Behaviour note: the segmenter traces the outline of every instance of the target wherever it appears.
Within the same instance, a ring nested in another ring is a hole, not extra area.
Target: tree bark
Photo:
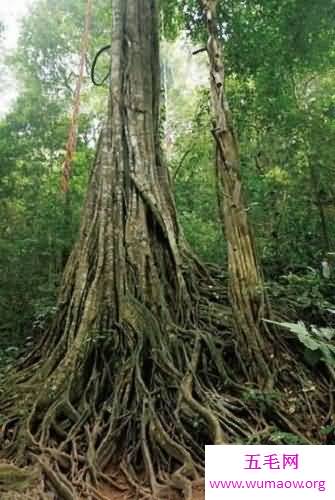
[[[187,247],[178,224],[168,171],[162,159],[159,141],[159,33],[157,0],[113,0],[112,63],[107,119],[100,136],[81,223],[79,238],[66,266],[53,325],[33,352],[16,367],[0,388],[2,454],[19,464],[37,464],[44,475],[46,489],[54,489],[59,499],[99,498],[98,487],[102,481],[122,488],[110,471],[117,468],[132,487],[136,498],[170,498],[172,486],[184,499],[193,500],[192,483],[204,475],[204,444],[232,442],[270,431],[264,415],[264,399],[256,400],[250,410],[245,401],[245,385],[255,373],[258,361],[262,382],[267,376],[264,347],[259,325],[265,305],[263,284],[243,206],[239,176],[229,162],[237,161],[237,149],[231,127],[217,100],[218,123],[215,134],[218,145],[218,179],[227,192],[220,206],[228,232],[232,301],[236,323],[243,335],[238,337],[243,356],[239,354],[231,328],[231,311],[226,302],[221,270],[204,268]],[[327,386],[317,402],[313,391],[304,421],[300,413],[294,423],[302,436],[307,423],[323,410],[330,392]],[[288,408],[271,406],[271,415],[283,422],[285,430],[293,418]],[[1,489],[6,481],[11,484],[12,474],[0,463]],[[306,396],[298,379],[295,396],[300,405],[306,405]],[[212,67],[213,98],[223,94]],[[220,60],[213,37],[208,47],[212,62]],[[288,386],[285,379],[278,391]],[[286,352],[279,362],[289,359]]]
[[[321,194],[320,166],[318,164],[317,160],[310,155],[309,154],[307,158],[310,174],[310,181],[312,198],[314,198],[314,202],[317,207],[319,213],[320,225],[320,238],[322,242],[323,253],[325,258],[331,247],[329,233],[327,223],[327,219]]]
[[[219,39],[216,18],[217,0],[201,0],[209,35],[207,49],[209,59],[211,92],[214,117],[213,135],[216,143],[216,172],[219,212],[228,248],[229,295],[233,311],[236,328],[241,335],[239,345],[243,358],[248,361],[249,366],[244,367],[247,374],[251,372],[253,378],[258,380],[262,384],[271,382],[271,375],[268,365],[267,359],[270,353],[266,348],[263,336],[265,331],[262,325],[263,318],[269,318],[270,314],[261,267],[257,258],[253,233],[248,219],[240,172],[240,157],[238,141],[225,92],[225,75],[222,51]]]
[[[65,268],[53,325],[39,345],[21,364],[21,370],[15,375],[16,391],[4,398],[8,416],[17,422],[12,451],[17,460],[24,460],[29,452],[36,456],[44,473],[62,498],[75,498],[77,488],[67,479],[75,467],[79,478],[78,454],[87,465],[82,488],[96,487],[99,479],[107,479],[102,472],[111,461],[121,463],[127,479],[143,493],[141,484],[147,485],[156,498],[167,484],[185,492],[185,498],[191,498],[190,480],[195,480],[201,470],[198,446],[191,436],[191,426],[198,415],[208,425],[207,440],[218,443],[224,440],[219,418],[219,401],[207,402],[207,392],[198,383],[196,396],[193,384],[196,371],[205,369],[200,353],[204,342],[213,342],[212,335],[219,335],[210,322],[222,325],[223,311],[211,312],[210,296],[216,293],[215,282],[188,249],[178,225],[174,200],[171,193],[169,173],[161,154],[159,127],[160,84],[158,4],[156,0],[113,0],[110,89],[107,118],[99,139],[81,222],[80,235]],[[66,475],[59,470],[60,463],[68,470]],[[221,360],[217,360],[218,370],[223,370]],[[64,466],[69,460],[77,465]],[[201,286],[206,297],[201,299]],[[171,474],[167,481],[166,470]]]
[[[53,329],[55,334],[49,336],[56,350],[60,333],[62,345],[70,343],[72,365],[76,359],[75,351],[88,341],[92,331],[109,331],[113,326],[129,317],[133,301],[139,302],[150,309],[155,316],[163,321],[179,317],[184,313],[188,295],[182,271],[182,259],[179,247],[180,232],[177,224],[175,206],[170,191],[170,183],[168,171],[162,160],[158,135],[160,82],[159,77],[159,44],[157,10],[153,1],[142,0],[130,1],[115,0],[113,5],[112,62],[107,122],[101,133],[81,225],[79,240],[67,264],[59,299],[58,312]],[[62,374],[69,360],[60,349],[58,371]]]

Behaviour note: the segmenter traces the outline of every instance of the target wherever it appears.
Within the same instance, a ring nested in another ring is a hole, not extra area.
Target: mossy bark
[[[83,212],[79,238],[66,265],[53,324],[33,353],[24,360],[16,377],[16,394],[8,397],[5,406],[10,417],[5,430],[8,437],[14,424],[16,436],[8,450],[18,461],[27,459],[27,449],[32,451],[51,485],[61,498],[74,498],[78,477],[70,477],[85,463],[81,470],[85,488],[94,489],[101,478],[108,480],[101,471],[112,461],[120,462],[130,482],[138,484],[138,466],[144,469],[143,481],[157,497],[165,482],[159,468],[172,470],[171,483],[190,497],[189,481],[198,477],[201,466],[190,449],[197,444],[191,436],[192,418],[198,415],[209,424],[209,432],[216,443],[224,440],[216,405],[203,406],[207,396],[200,390],[196,402],[193,392],[193,371],[200,365],[200,337],[209,338],[210,330],[206,325],[207,297],[200,299],[201,281],[218,285],[190,252],[179,228],[170,183],[169,173],[162,157],[159,136],[160,79],[158,6],[156,0],[113,0],[110,89],[106,124],[102,128]],[[223,327],[225,320],[215,312],[209,316]],[[173,420],[177,429],[171,432],[170,425]]]
[[[250,403],[246,396],[246,388],[260,389],[243,368],[249,359],[253,369],[258,355],[264,356],[262,345],[250,340],[250,331],[245,329],[247,354],[240,355],[237,348],[221,270],[202,266],[186,245],[177,221],[168,172],[161,155],[159,140],[159,57],[158,8],[156,0],[113,0],[112,63],[107,119],[101,133],[83,212],[79,238],[65,269],[54,322],[35,350],[18,365],[0,391],[1,415],[5,422],[1,430],[1,452],[19,465],[35,463],[43,474],[45,489],[55,490],[58,498],[68,500],[82,497],[99,498],[98,486],[101,481],[123,488],[109,471],[118,467],[139,498],[166,498],[174,487],[184,499],[192,500],[192,484],[204,476],[204,444],[243,441],[259,436],[265,441],[274,425],[294,432],[304,439],[305,432],[319,433],[319,423],[314,424],[314,418],[328,403],[329,389],[320,375],[319,382],[320,391],[311,402],[302,390],[306,372],[287,352],[272,365],[274,372],[285,363],[295,368],[297,374],[290,390],[299,406],[299,418],[293,418],[285,396],[276,403],[263,397]],[[245,307],[254,324],[258,295],[250,302],[250,282],[239,280],[237,289],[240,312]],[[254,254],[243,236],[244,253],[254,266]],[[287,380],[277,375],[278,391],[287,389]],[[236,274],[245,261],[232,260]],[[255,288],[260,276],[255,269],[252,282]],[[235,227],[235,219],[230,215],[230,224]],[[226,141],[230,134],[217,138]]]
[[[271,354],[271,350],[264,340],[264,327],[262,322],[265,318],[269,319],[271,314],[267,297],[261,268],[257,258],[255,240],[247,214],[247,210],[240,172],[240,157],[238,141],[225,91],[225,74],[224,63],[221,45],[219,38],[216,17],[217,0],[200,0],[204,11],[208,35],[207,51],[209,59],[211,92],[214,118],[214,127],[212,132],[216,143],[216,173],[219,211],[228,251],[229,292],[236,328],[240,332],[239,343],[239,350],[246,363],[245,369],[246,373],[263,385],[272,386],[272,376],[268,361]]]

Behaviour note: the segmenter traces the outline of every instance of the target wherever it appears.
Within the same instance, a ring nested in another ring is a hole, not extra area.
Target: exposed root
[[[172,487],[184,499],[192,499],[192,485],[204,476],[204,445],[211,443],[271,443],[271,434],[277,430],[289,433],[302,443],[321,443],[320,424],[333,416],[334,386],[327,380],[327,371],[317,374],[302,366],[302,355],[293,352],[287,339],[278,343],[276,356],[268,359],[273,375],[273,391],[260,390],[248,373],[249,361],[236,354],[235,338],[231,331],[229,309],[223,298],[225,294],[224,283],[213,274],[207,288],[202,283],[193,321],[180,327],[173,323],[161,325],[145,306],[132,299],[123,304],[124,321],[97,339],[92,338],[84,357],[78,359],[62,377],[66,384],[59,383],[52,376],[37,384],[38,372],[34,368],[30,377],[28,368],[13,373],[11,385],[3,389],[2,400],[6,422],[3,427],[2,446],[4,455],[17,458],[20,464],[38,464],[45,479],[45,490],[53,489],[59,498],[68,500],[85,495],[89,498],[102,498],[98,491],[100,483],[107,483],[123,491],[125,485],[105,471],[111,463],[118,466],[137,498],[165,498]],[[0,465],[0,487],[9,490],[14,487],[10,481],[5,485]],[[13,470],[27,479],[25,471],[10,465]]]

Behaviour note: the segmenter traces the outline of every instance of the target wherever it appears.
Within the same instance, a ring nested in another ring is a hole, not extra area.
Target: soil
[[[107,484],[101,485],[98,491],[104,500],[138,500],[134,493],[124,481],[123,483],[121,476],[112,468],[106,468],[105,473],[111,477],[116,478],[117,482],[122,487],[123,491]],[[39,500],[43,497],[43,500],[55,500],[55,496],[52,492],[46,493],[44,492],[41,497],[40,481],[36,480],[32,485],[23,491],[12,491],[4,492],[1,488],[1,483],[0,486],[0,500]],[[192,500],[204,500],[205,496],[204,485],[199,485],[199,481],[193,488],[193,493]],[[165,496],[154,500],[183,500],[181,496],[176,494],[173,490],[170,495],[168,494]],[[0,461],[3,465],[6,461]]]
[[[106,500],[135,500],[133,492],[129,491],[122,492],[107,486],[105,486],[99,490],[99,493],[103,495]],[[204,490],[203,486],[197,486],[194,488],[192,500],[204,500],[205,496]],[[182,498],[175,495],[175,493],[171,492],[171,495],[167,496],[165,498],[161,498],[158,500],[182,500]]]

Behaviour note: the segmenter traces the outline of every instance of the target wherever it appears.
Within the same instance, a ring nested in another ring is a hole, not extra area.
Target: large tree
[[[223,311],[206,316],[207,305],[200,300],[199,281],[207,282],[209,276],[188,250],[178,226],[168,171],[162,157],[159,142],[160,73],[159,60],[159,29],[157,2],[153,0],[113,0],[113,11],[110,88],[106,123],[100,136],[81,223],[80,236],[66,266],[54,321],[51,328],[36,349],[23,363],[14,381],[18,384],[16,394],[8,397],[6,404],[12,413],[21,416],[12,450],[16,457],[25,457],[27,448],[44,453],[37,459],[60,496],[73,499],[74,489],[58,467],[71,470],[71,461],[87,453],[87,468],[82,473],[90,484],[96,484],[103,469],[113,460],[123,461],[134,481],[138,480],[136,467],[142,464],[153,493],[158,495],[158,483],[165,476],[155,475],[159,465],[174,472],[173,484],[182,489],[188,488],[186,478],[195,479],[198,474],[191,447],[200,452],[188,429],[195,423],[190,420],[198,415],[207,422],[214,442],[223,442],[223,432],[219,424],[219,406],[216,402],[205,407],[206,394],[200,392],[196,402],[192,395],[193,372],[199,363],[200,337],[210,338],[210,330],[205,321],[215,320],[223,325]],[[55,438],[64,442],[57,449],[50,446]],[[85,442],[83,451],[78,449],[81,439]],[[52,473],[52,465],[58,473]]]
[[[168,172],[161,153],[159,138],[160,115],[159,38],[158,6],[156,0],[113,0],[111,67],[107,119],[100,136],[83,213],[79,238],[66,265],[53,324],[36,348],[8,378],[0,398],[6,422],[3,427],[3,447],[7,457],[15,457],[18,464],[37,461],[47,479],[47,487],[53,486],[60,498],[71,500],[84,492],[96,497],[99,480],[115,484],[109,465],[118,465],[131,485],[143,496],[166,498],[166,488],[175,487],[186,498],[192,498],[192,482],[203,475],[204,445],[250,439],[253,434],[269,440],[270,424],[295,433],[302,439],[318,437],[319,424],[310,417],[321,413],[328,403],[328,388],[324,375],[319,375],[319,385],[311,403],[302,390],[309,374],[289,352],[282,339],[277,358],[270,361],[274,381],[280,391],[286,389],[287,379],[281,369],[284,364],[299,368],[290,386],[290,407],[286,395],[262,393],[257,399],[257,377],[248,376],[254,371],[256,348],[239,350],[238,334],[232,329],[231,312],[225,301],[225,292],[216,270],[205,269],[190,252],[178,225]],[[7,466],[8,484],[19,470]],[[298,411],[292,416],[292,397]]]

